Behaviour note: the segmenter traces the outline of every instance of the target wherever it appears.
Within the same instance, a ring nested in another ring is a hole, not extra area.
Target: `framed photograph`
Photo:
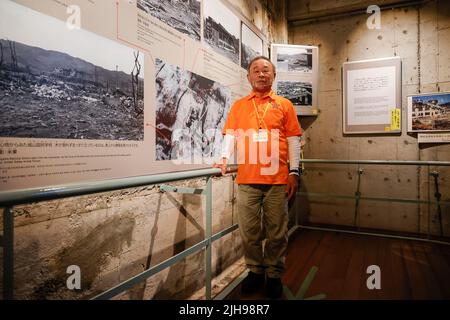
[[[444,92],[442,93],[430,93],[410,95],[407,98],[408,128],[408,132],[450,132],[450,92]]]
[[[352,134],[401,133],[401,127],[401,57],[388,58],[349,62],[344,63],[343,68],[343,134]]]
[[[272,44],[271,49],[271,59],[276,68],[277,76],[274,82],[274,90],[280,95],[290,100],[294,105],[298,115],[309,116],[316,116],[318,112],[318,47],[312,46],[277,44]]]

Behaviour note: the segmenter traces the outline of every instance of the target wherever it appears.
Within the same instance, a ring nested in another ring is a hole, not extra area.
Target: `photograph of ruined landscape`
[[[277,51],[277,71],[284,72],[312,73],[312,49],[294,48],[287,48],[279,47]]]
[[[204,38],[206,43],[218,53],[230,59],[234,63],[239,65],[240,22],[239,18],[232,13],[220,0],[209,0],[204,2]]]
[[[312,106],[312,84],[307,82],[287,81],[277,81],[277,94],[282,96],[290,100],[294,105],[305,106]]]
[[[143,140],[144,136],[144,99],[144,82],[140,73],[141,63],[138,59],[141,53],[130,50],[130,60],[135,60],[135,70],[111,71],[61,52],[50,51],[9,40],[0,39],[0,106],[1,110],[0,137],[80,139],[115,140]]]
[[[450,93],[444,93],[442,94],[418,95],[416,96],[408,97],[408,104],[409,120],[410,122],[409,127],[414,131],[450,131]]]
[[[247,70],[248,66],[250,62],[254,57],[262,55],[263,49],[263,43],[262,39],[257,36],[248,26],[242,23],[242,27],[241,58],[241,67]]]
[[[160,60],[156,59],[155,67],[156,73],[156,160],[199,159],[218,156],[221,150],[222,136],[220,128],[223,128],[231,103],[231,92],[229,88],[223,86],[218,83]]]
[[[142,10],[150,14],[164,23],[187,35],[195,40],[200,41],[201,33],[200,29],[201,15],[201,4],[200,0],[137,0],[137,7]]]
[[[144,57],[141,53],[118,43],[81,29],[72,31],[67,28],[65,22],[47,16],[14,3],[8,3],[7,9],[0,11],[0,19],[7,23],[19,16],[23,16],[25,20],[14,28],[0,29],[0,137],[108,140],[129,140],[138,141],[144,139]],[[87,47],[80,46],[83,42]]]

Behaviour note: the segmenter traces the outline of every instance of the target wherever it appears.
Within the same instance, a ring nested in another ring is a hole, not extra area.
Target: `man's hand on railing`
[[[227,165],[228,159],[226,158],[222,158],[222,163],[216,163],[212,166],[215,168],[220,168],[221,170],[222,175],[224,175],[226,174],[228,170]]]

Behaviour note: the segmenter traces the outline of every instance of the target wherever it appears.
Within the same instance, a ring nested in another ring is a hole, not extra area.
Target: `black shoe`
[[[273,278],[267,277],[266,291],[267,297],[273,299],[277,299],[281,298],[283,290],[283,288],[282,283],[280,278]]]
[[[264,282],[264,274],[257,274],[253,272],[249,271],[248,275],[246,277],[242,282],[241,287],[241,293],[244,294],[252,294],[257,292],[262,286]]]

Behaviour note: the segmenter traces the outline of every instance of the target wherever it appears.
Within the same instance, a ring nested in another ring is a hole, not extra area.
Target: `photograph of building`
[[[408,108],[411,115],[411,126],[413,131],[450,131],[450,94],[448,93],[441,94],[419,95],[410,97],[411,102]]]
[[[207,44],[220,54],[228,58],[237,65],[239,62],[240,20],[219,0],[209,0],[204,2],[204,38]]]

